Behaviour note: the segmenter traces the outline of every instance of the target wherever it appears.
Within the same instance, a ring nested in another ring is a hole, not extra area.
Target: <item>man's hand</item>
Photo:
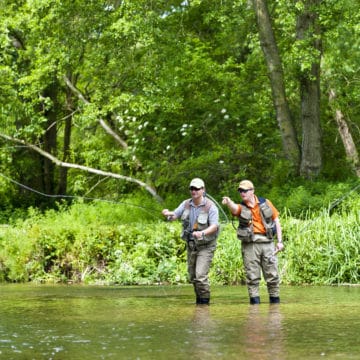
[[[175,220],[176,218],[175,213],[171,211],[170,211],[167,209],[163,209],[162,211],[162,215],[164,215],[167,219],[169,221]]]
[[[224,205],[228,205],[231,204],[232,200],[228,197],[224,196],[222,200],[222,204]]]
[[[276,254],[281,251],[283,251],[284,248],[284,244],[281,242],[277,242],[276,247],[275,253],[273,254]]]
[[[198,239],[202,239],[203,237],[202,233],[203,235],[203,232],[201,231],[194,231],[192,234],[194,238]]]

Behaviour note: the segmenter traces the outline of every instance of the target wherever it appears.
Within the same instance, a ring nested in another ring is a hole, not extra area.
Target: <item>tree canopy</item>
[[[310,180],[322,178],[337,182],[356,175],[360,114],[358,103],[360,9],[355,2],[348,0],[302,0],[291,2],[280,0],[257,1],[233,0],[214,1],[210,0],[108,0],[103,2],[76,0],[3,0],[0,6],[0,107],[1,172],[23,184],[48,194],[98,194],[110,197],[143,189],[160,200],[180,187],[185,187],[192,176],[203,177],[211,192],[228,191],[242,178],[250,178],[263,186],[278,185],[304,178]],[[25,194],[3,179],[0,194],[3,203],[35,205],[40,201]],[[261,35],[264,18],[259,16],[259,9],[266,9],[279,71],[274,71],[266,46],[268,40]],[[287,108],[285,122],[278,114],[284,102]],[[276,81],[282,88],[282,97],[273,89]],[[350,152],[347,141],[351,137],[353,146]],[[298,155],[288,156],[296,148]],[[340,111],[342,122],[336,121]],[[329,99],[330,90],[336,96]]]

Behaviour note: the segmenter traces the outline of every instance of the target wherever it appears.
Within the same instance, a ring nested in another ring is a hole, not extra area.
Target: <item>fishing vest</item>
[[[241,212],[239,216],[239,225],[237,231],[237,235],[238,239],[244,242],[251,242],[255,240],[254,235],[251,210],[243,201],[241,204]],[[265,198],[258,197],[260,210],[261,219],[266,231],[265,235],[270,242],[276,233],[276,229],[275,224],[272,218],[273,212],[271,208],[267,202]]]
[[[212,206],[216,206],[213,201],[205,197],[205,205],[200,207],[200,210],[193,226],[193,229],[190,229],[190,210],[191,206],[190,203],[191,199],[186,200],[185,208],[181,217],[182,224],[183,230],[181,236],[183,240],[189,241],[192,237],[192,231],[202,231],[206,229],[209,225],[209,211]],[[204,237],[204,239],[193,239],[196,243],[197,247],[203,245],[210,245],[215,242],[218,235],[218,231]]]

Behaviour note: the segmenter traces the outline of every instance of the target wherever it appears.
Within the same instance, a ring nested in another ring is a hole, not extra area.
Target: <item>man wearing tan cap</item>
[[[254,192],[254,186],[252,182],[248,180],[242,180],[237,188],[243,201],[239,204],[235,204],[229,197],[223,197],[222,203],[228,207],[233,215],[239,218],[239,226],[237,230],[237,237],[241,241],[243,261],[246,273],[246,280],[251,304],[260,304],[259,287],[262,271],[268,290],[270,303],[280,303],[279,290],[279,279],[276,254],[279,251],[283,250],[282,236],[281,227],[279,219],[279,212],[269,200],[256,196]],[[274,240],[274,227],[276,231],[277,242],[275,247]]]
[[[219,227],[219,219],[218,210],[215,204],[205,196],[205,185],[203,180],[199,178],[194,178],[190,183],[189,187],[191,198],[183,201],[173,212],[166,209],[162,209],[162,214],[172,221],[177,219],[181,219],[183,228],[181,238],[186,241],[187,247],[187,264],[189,277],[190,281],[193,285],[196,296],[196,304],[204,304],[208,305],[210,301],[210,289],[208,275],[216,247]]]

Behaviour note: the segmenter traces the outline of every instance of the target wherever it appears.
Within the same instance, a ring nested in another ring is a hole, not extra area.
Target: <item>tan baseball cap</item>
[[[189,187],[194,187],[198,188],[198,189],[206,187],[205,186],[204,181],[202,179],[198,178],[195,178],[191,180]]]
[[[254,186],[252,182],[248,180],[242,180],[239,184],[238,189],[249,190],[255,189],[254,188]]]

